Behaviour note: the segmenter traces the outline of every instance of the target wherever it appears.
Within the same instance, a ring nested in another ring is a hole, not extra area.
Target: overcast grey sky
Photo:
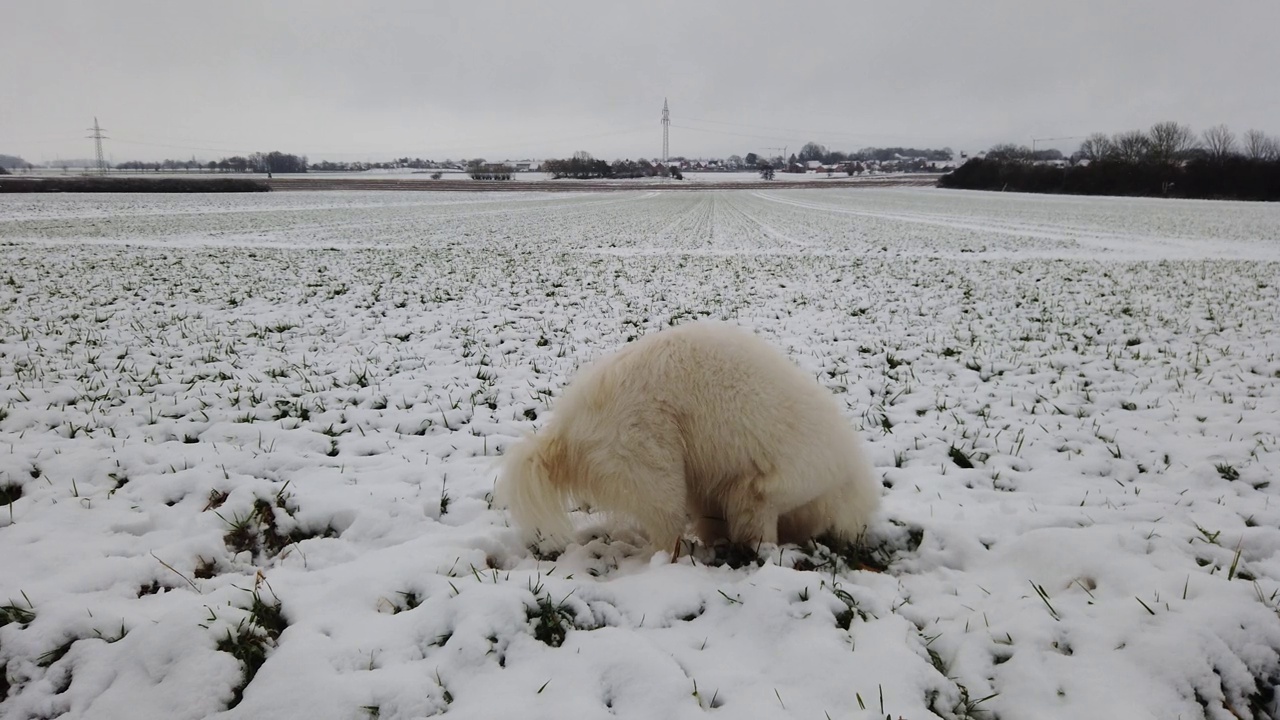
[[[84,138],[95,114],[108,131],[107,152],[112,159],[205,158],[274,149],[334,160],[380,160],[396,156],[513,158],[561,156],[585,149],[600,157],[657,157],[661,151],[660,113],[664,96],[670,101],[672,155],[723,156],[818,141],[833,149],[896,145],[982,149],[994,143],[1143,128],[1170,118],[1198,130],[1219,123],[1280,133],[1280,0],[885,0],[881,2],[611,1],[431,2],[424,0],[0,0],[0,151],[33,161],[92,156],[93,142]],[[1049,144],[1072,150],[1079,141],[1067,140]]]

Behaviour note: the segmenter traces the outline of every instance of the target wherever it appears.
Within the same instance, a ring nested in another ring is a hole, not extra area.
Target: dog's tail
[[[552,479],[553,461],[548,455],[547,443],[544,438],[533,436],[524,439],[506,451],[494,496],[500,506],[508,507],[512,517],[521,531],[525,542],[536,545],[542,550],[561,549],[570,540],[573,528],[565,507],[565,498]]]

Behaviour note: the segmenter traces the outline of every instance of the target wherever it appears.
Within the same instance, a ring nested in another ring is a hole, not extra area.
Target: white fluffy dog
[[[542,431],[519,442],[504,457],[497,490],[498,503],[508,507],[527,538],[549,548],[564,548],[573,530],[566,508],[582,504],[638,524],[655,548],[677,550],[691,518],[699,538],[710,546],[721,540],[744,544],[801,542],[827,531],[851,541],[864,532],[879,503],[879,488],[860,449],[860,442],[831,393],[763,340],[746,330],[722,323],[695,322],[643,337],[582,370],[555,405],[552,418]]]

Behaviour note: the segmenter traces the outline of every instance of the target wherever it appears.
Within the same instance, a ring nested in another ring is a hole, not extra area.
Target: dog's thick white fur
[[[699,538],[710,546],[721,540],[746,544],[800,542],[826,532],[851,540],[864,532],[879,504],[879,486],[862,454],[860,441],[832,394],[762,339],[743,329],[717,322],[695,322],[649,335],[584,368],[556,403],[547,426],[511,447],[503,460],[496,494],[529,540],[548,548],[564,548],[573,531],[567,508],[581,504],[637,523],[655,549],[675,550],[691,519]]]

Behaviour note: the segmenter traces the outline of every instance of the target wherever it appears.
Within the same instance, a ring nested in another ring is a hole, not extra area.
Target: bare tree
[[[1280,159],[1280,143],[1274,138],[1269,137],[1263,132],[1252,128],[1244,134],[1243,147],[1244,155],[1251,159],[1268,161]]]
[[[1205,130],[1202,134],[1202,145],[1207,155],[1211,160],[1220,161],[1236,153],[1236,141],[1234,133],[1225,125],[1221,124]]]
[[[1011,143],[1002,143],[992,147],[986,152],[986,157],[993,160],[1006,161],[1026,162],[1032,159],[1032,153],[1031,149],[1025,146]]]
[[[818,143],[812,141],[805,144],[800,151],[798,159],[802,163],[812,160],[822,161],[828,152],[826,147]]]
[[[1105,133],[1093,133],[1086,138],[1081,144],[1079,151],[1080,155],[1091,162],[1095,162],[1103,159],[1113,154],[1115,150],[1111,139]]]
[[[1195,137],[1190,127],[1173,121],[1155,123],[1148,132],[1150,158],[1157,162],[1172,163],[1178,160],[1189,150],[1193,149],[1196,145]]]
[[[1115,134],[1111,140],[1114,155],[1117,159],[1131,163],[1139,163],[1148,157],[1150,142],[1146,134],[1139,130],[1133,130]]]

